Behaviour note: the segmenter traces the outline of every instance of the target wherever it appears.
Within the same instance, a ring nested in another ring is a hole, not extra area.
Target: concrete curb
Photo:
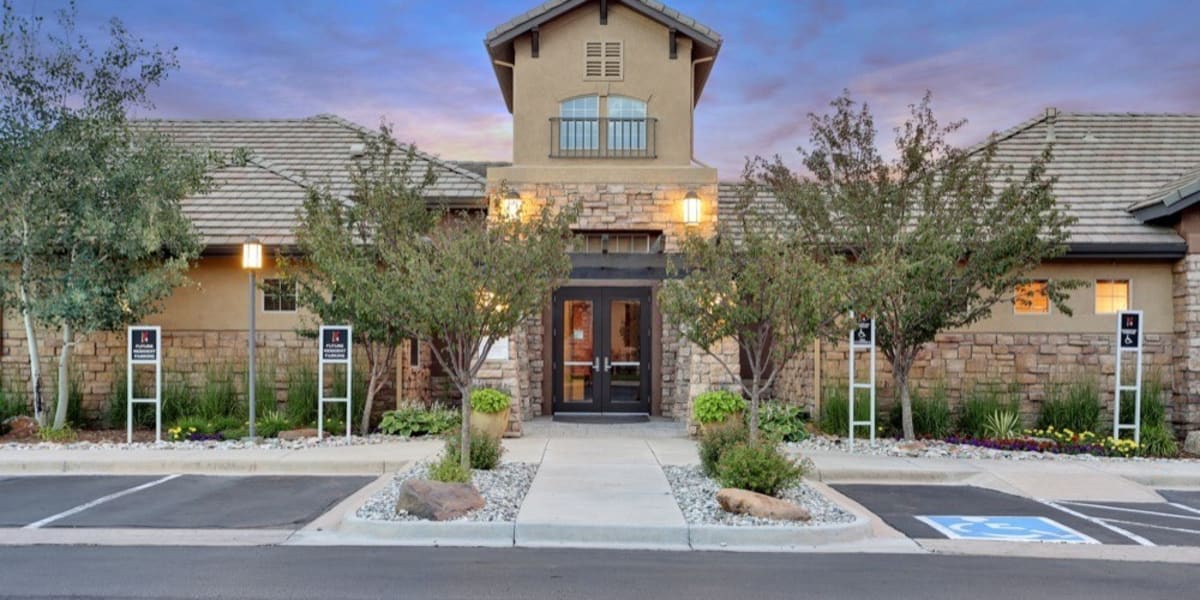
[[[104,459],[80,460],[38,460],[14,461],[0,460],[0,474],[7,475],[98,474],[133,474],[160,475],[180,473],[197,474],[279,474],[342,475],[380,475],[397,471],[410,462],[409,460],[308,460],[296,457],[263,460],[258,458],[175,459],[115,459]]]
[[[980,470],[966,469],[927,469],[913,468],[885,469],[866,467],[859,468],[851,467],[822,468],[818,467],[815,474],[817,481],[826,482],[906,482],[921,483],[962,482],[980,474]]]
[[[563,525],[551,523],[530,523],[517,520],[515,530],[515,545],[519,547],[536,548],[593,548],[661,550],[690,550],[688,525],[640,526],[614,526],[610,524],[588,525]]]
[[[689,541],[694,550],[712,550],[758,552],[781,552],[810,550],[815,547],[861,541],[870,538],[871,526],[867,520],[857,516],[852,523],[805,526],[761,526],[747,527],[700,525],[690,525]]]
[[[338,532],[354,536],[387,541],[394,545],[413,546],[496,547],[512,547],[514,538],[514,522],[480,522],[460,521],[438,522],[416,521],[385,521],[364,519],[350,512],[344,517],[338,528]]]

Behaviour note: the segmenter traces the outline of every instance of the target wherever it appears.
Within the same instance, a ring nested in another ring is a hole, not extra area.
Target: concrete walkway
[[[516,520],[515,541],[517,545],[531,547],[564,546],[579,547],[583,546],[676,549],[689,548],[687,525],[654,452],[646,441],[616,438],[589,438],[585,439],[552,439],[548,441],[542,463]]]

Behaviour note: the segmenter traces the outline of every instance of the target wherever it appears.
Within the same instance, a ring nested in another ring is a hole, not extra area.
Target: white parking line
[[[1200,510],[1181,503],[1172,502],[1168,502],[1168,504],[1176,508],[1198,514],[1200,514]]]
[[[1037,500],[1041,503],[1076,517],[1083,519],[1127,538],[1134,542],[1143,546],[1156,546],[1153,542],[1143,537],[1123,529],[1110,524],[1100,519],[1095,518],[1062,506],[1052,501],[1041,499]]]
[[[1194,534],[1200,534],[1200,530],[1173,527],[1130,521],[1115,519],[1103,519],[1106,521],[1112,523],[1118,523],[1154,529],[1164,530]]]
[[[39,529],[51,523],[76,514],[118,498],[167,482],[180,476],[178,473],[163,478],[104,496],[62,512],[29,524],[22,529]]]
[[[1193,520],[1200,521],[1200,516],[1181,515],[1172,513],[1166,513],[1155,511],[1110,506],[1072,501],[1065,501],[1059,500],[1058,503],[1063,504],[1107,510],[1112,511],[1125,512],[1158,516],[1180,519]]]

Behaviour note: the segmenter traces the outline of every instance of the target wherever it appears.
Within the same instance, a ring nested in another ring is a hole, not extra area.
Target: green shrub
[[[944,384],[938,383],[927,396],[919,391],[913,391],[911,396],[914,433],[917,437],[925,437],[939,439],[947,437],[952,431],[952,413],[948,400]],[[893,434],[899,436],[902,432],[902,406],[898,400],[891,405],[888,416],[889,426]]]
[[[256,435],[265,438],[275,438],[280,432],[290,430],[293,426],[286,416],[279,412],[278,410],[270,409],[257,416],[256,427]]]
[[[1046,395],[1042,402],[1037,423],[1037,429],[1047,429],[1051,427],[1061,430],[1067,429],[1081,433],[1087,431],[1099,434],[1101,427],[1101,419],[1102,409],[1098,387],[1094,378],[1079,377],[1068,382],[1053,382],[1048,385]]]
[[[849,414],[848,383],[842,382],[841,384],[833,383],[824,387],[822,393],[822,399],[819,427],[823,432],[830,435],[847,436],[849,427]],[[870,404],[867,392],[863,391],[855,400],[855,421],[868,421],[870,417]],[[856,434],[869,435],[870,431],[863,431],[865,426],[861,426],[856,430]]]
[[[717,466],[723,453],[734,445],[748,443],[748,432],[747,428],[739,424],[734,426],[710,428],[702,433],[699,444],[699,454],[703,471],[712,478],[717,476]]]
[[[406,437],[428,435],[438,435],[459,427],[461,416],[457,410],[445,407],[439,404],[429,407],[413,403],[408,403],[395,410],[384,412],[379,427],[380,432],[390,435],[397,435]]]
[[[23,393],[15,391],[5,386],[0,387],[0,435],[4,435],[8,433],[8,428],[4,423],[7,419],[18,416],[26,416],[30,412],[26,403]]]
[[[279,409],[276,386],[276,368],[273,362],[267,361],[257,361],[256,366],[255,383],[256,411],[262,412],[275,410]]]
[[[340,436],[345,434],[346,430],[346,424],[344,420],[339,418],[326,416],[323,422],[324,433],[330,436]]]
[[[765,443],[751,444],[737,444],[723,452],[717,466],[717,480],[723,487],[743,489],[773,496],[799,482],[803,474],[802,467],[779,450],[775,443]]]
[[[293,366],[288,372],[288,385],[285,408],[285,413],[292,422],[301,425],[313,424],[317,417],[318,391],[317,375],[314,369],[309,366]]]
[[[1003,384],[996,382],[978,382],[966,393],[959,411],[957,426],[959,434],[972,438],[986,438],[985,426],[988,419],[999,410],[1019,414],[1019,387],[1014,384]]]
[[[724,390],[714,390],[699,394],[694,400],[694,414],[697,421],[702,424],[721,422],[725,420],[728,416],[746,410],[746,403],[740,394]]]
[[[1169,391],[1163,386],[1160,372],[1152,371],[1143,378],[1141,410],[1141,424],[1139,452],[1143,456],[1166,457],[1178,456],[1179,451],[1178,444],[1171,427],[1166,417],[1164,397]],[[1131,393],[1121,402],[1122,423],[1131,423],[1135,420],[1133,413],[1135,406]]]
[[[114,363],[113,367],[117,375],[108,401],[108,405],[102,419],[108,427],[122,430],[126,428],[128,392],[127,385],[127,369],[125,363]],[[153,428],[155,424],[155,409],[152,404],[140,403],[134,405],[133,422],[134,428]],[[140,398],[149,397],[154,390],[145,388],[143,382],[134,381],[134,396]],[[164,405],[163,423],[169,423],[179,416],[167,413]]]
[[[352,391],[351,422],[357,428],[365,408],[365,404],[367,384],[367,375],[364,367],[353,369]],[[325,417],[327,422],[332,418],[337,419],[345,423],[347,414],[344,408],[344,403],[325,404]],[[346,381],[344,370],[338,370],[333,380],[331,397],[345,397]]]
[[[248,410],[244,408],[238,394],[231,365],[225,365],[220,367],[210,367],[206,370],[204,383],[201,387],[196,400],[195,415],[208,419],[216,419],[220,417],[235,416],[241,418],[248,416]]]
[[[765,402],[760,406],[759,417],[760,432],[765,436],[782,442],[798,442],[807,438],[808,434],[805,425],[807,414],[801,407],[776,401]]]
[[[76,441],[78,438],[77,432],[69,423],[58,429],[53,429],[49,427],[41,428],[38,433],[41,440],[47,442],[67,443]]]
[[[1170,458],[1178,456],[1179,452],[1178,445],[1173,433],[1167,428],[1160,424],[1143,427],[1140,432],[1140,439],[1139,454],[1146,456]]]
[[[1002,440],[1014,439],[1020,436],[1021,432],[1020,416],[1016,411],[1006,410],[997,410],[986,418],[983,427],[983,437],[987,439]]]
[[[470,446],[470,464],[473,469],[486,470],[493,470],[499,465],[504,449],[499,440],[472,430]],[[445,453],[447,457],[452,459],[457,463],[461,458],[460,449],[461,443],[459,433],[453,433],[447,439]]]
[[[507,393],[493,388],[479,388],[471,391],[470,402],[471,409],[482,413],[486,413],[490,414],[499,413],[509,408],[511,404],[511,398]]]
[[[459,460],[448,455],[444,455],[439,461],[430,466],[429,473],[429,478],[435,481],[447,483],[471,483],[471,473],[461,467]]]

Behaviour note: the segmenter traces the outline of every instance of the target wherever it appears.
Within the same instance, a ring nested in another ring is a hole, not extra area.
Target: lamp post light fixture
[[[255,365],[256,335],[255,331],[256,303],[256,271],[263,267],[263,245],[256,239],[252,238],[244,242],[242,248],[242,267],[249,272],[249,324],[248,353],[249,359],[248,384],[249,424],[248,433],[251,440],[255,439],[256,433],[256,399],[255,395],[256,381]]]
[[[699,225],[701,213],[701,200],[695,190],[691,188],[683,198],[683,204],[684,224],[690,226]]]
[[[510,190],[506,192],[503,198],[502,212],[504,217],[509,220],[516,220],[520,218],[522,207],[522,200],[518,192]]]

